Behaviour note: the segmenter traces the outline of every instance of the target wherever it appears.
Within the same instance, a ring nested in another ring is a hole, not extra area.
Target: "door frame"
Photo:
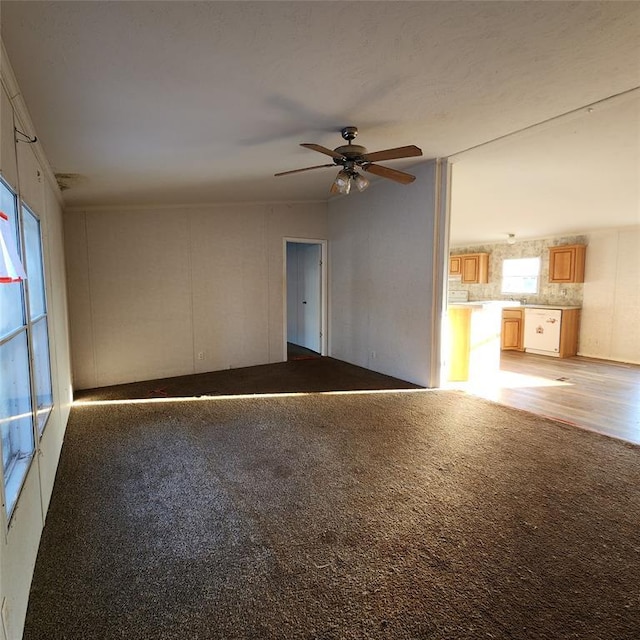
[[[320,343],[321,349],[320,354],[324,356],[328,355],[328,313],[327,294],[328,290],[327,275],[327,240],[323,239],[318,239],[287,237],[283,237],[283,361],[287,362],[287,247],[287,243],[320,245],[321,251],[321,259],[320,274],[321,278],[320,297],[320,314],[321,338]]]

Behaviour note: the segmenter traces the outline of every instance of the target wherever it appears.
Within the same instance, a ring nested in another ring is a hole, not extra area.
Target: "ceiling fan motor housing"
[[[359,160],[367,153],[367,149],[363,146],[359,145],[349,144],[335,148],[334,151],[342,155],[349,160]],[[338,165],[341,162],[337,161]]]
[[[362,161],[362,157],[367,153],[367,149],[364,146],[352,144],[352,140],[358,135],[358,128],[354,126],[346,126],[341,131],[342,138],[348,141],[348,144],[335,148],[334,151],[344,156],[350,162]],[[335,158],[335,163],[345,165],[346,163]]]

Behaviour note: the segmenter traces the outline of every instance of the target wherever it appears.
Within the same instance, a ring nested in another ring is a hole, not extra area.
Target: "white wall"
[[[22,131],[33,132],[33,128],[5,53],[2,47],[2,88],[0,122],[0,171],[5,179],[33,209],[40,219],[43,237],[43,255],[45,267],[54,406],[26,479],[11,521],[7,524],[4,506],[0,507],[0,524],[3,534],[0,540],[0,602],[5,602],[6,612],[5,629],[0,624],[0,638],[4,630],[8,640],[18,640],[22,635],[30,586],[40,538],[51,494],[72,399],[63,246],[60,195],[41,147],[21,143],[15,146],[13,131],[14,122]],[[18,185],[16,166],[20,169]]]
[[[640,226],[589,233],[583,294],[583,307],[581,321],[579,355],[640,364]]]
[[[327,237],[327,216],[325,203],[299,204],[251,204],[123,210],[73,211],[64,216],[70,298],[70,318],[75,388],[90,388],[128,382],[282,361],[283,352],[284,290],[283,237],[322,238]]]
[[[439,163],[432,161],[414,166],[411,170],[418,178],[412,185],[404,186],[386,181],[378,181],[365,191],[331,201],[329,205],[330,280],[331,302],[330,320],[331,356],[425,386],[432,386],[434,381],[434,348],[441,315],[442,266],[444,259],[442,238],[444,209],[441,204],[446,197],[440,180]]]

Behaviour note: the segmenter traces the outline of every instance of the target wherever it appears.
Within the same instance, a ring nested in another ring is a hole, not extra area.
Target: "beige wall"
[[[590,233],[587,253],[579,355],[640,364],[640,226],[636,226]]]
[[[433,384],[434,366],[433,358],[441,312],[438,306],[442,284],[435,266],[444,263],[440,240],[444,211],[438,208],[441,196],[436,161],[431,161],[414,166],[411,171],[418,177],[415,183],[405,186],[379,180],[366,191],[334,200],[329,203],[330,306],[330,323],[331,355],[339,359],[426,386]]]
[[[0,526],[3,532],[0,542],[0,600],[6,613],[0,637],[4,631],[8,640],[19,640],[22,636],[31,580],[41,534],[51,494],[71,404],[70,364],[66,302],[66,282],[62,235],[62,217],[59,194],[47,162],[40,148],[22,143],[14,146],[13,122],[24,131],[33,131],[17,85],[3,51],[2,56],[2,89],[0,119],[0,171],[3,177],[20,195],[40,218],[43,238],[43,256],[45,265],[53,398],[54,406],[28,473],[11,521],[7,524],[4,506],[0,510]],[[16,166],[20,169],[18,185]]]
[[[308,204],[254,204],[152,209],[69,212],[64,216],[70,297],[70,318],[75,388],[90,388],[120,383],[277,362],[283,359],[284,286],[283,237],[327,239],[326,203]]]

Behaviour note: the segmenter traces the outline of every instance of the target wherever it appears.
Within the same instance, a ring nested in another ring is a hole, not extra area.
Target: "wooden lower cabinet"
[[[562,313],[560,342],[559,355],[560,359],[577,355],[579,339],[579,332],[581,309],[564,309]]]
[[[500,341],[502,350],[508,350],[525,351],[524,339],[525,307],[518,308],[503,308],[502,313],[502,321]],[[557,353],[557,357],[564,358],[577,355],[579,338],[580,314],[580,309],[562,309],[560,331],[559,347]]]
[[[524,318],[523,309],[517,308],[505,308],[502,312],[501,349],[504,350],[513,350],[524,351],[523,340]]]

